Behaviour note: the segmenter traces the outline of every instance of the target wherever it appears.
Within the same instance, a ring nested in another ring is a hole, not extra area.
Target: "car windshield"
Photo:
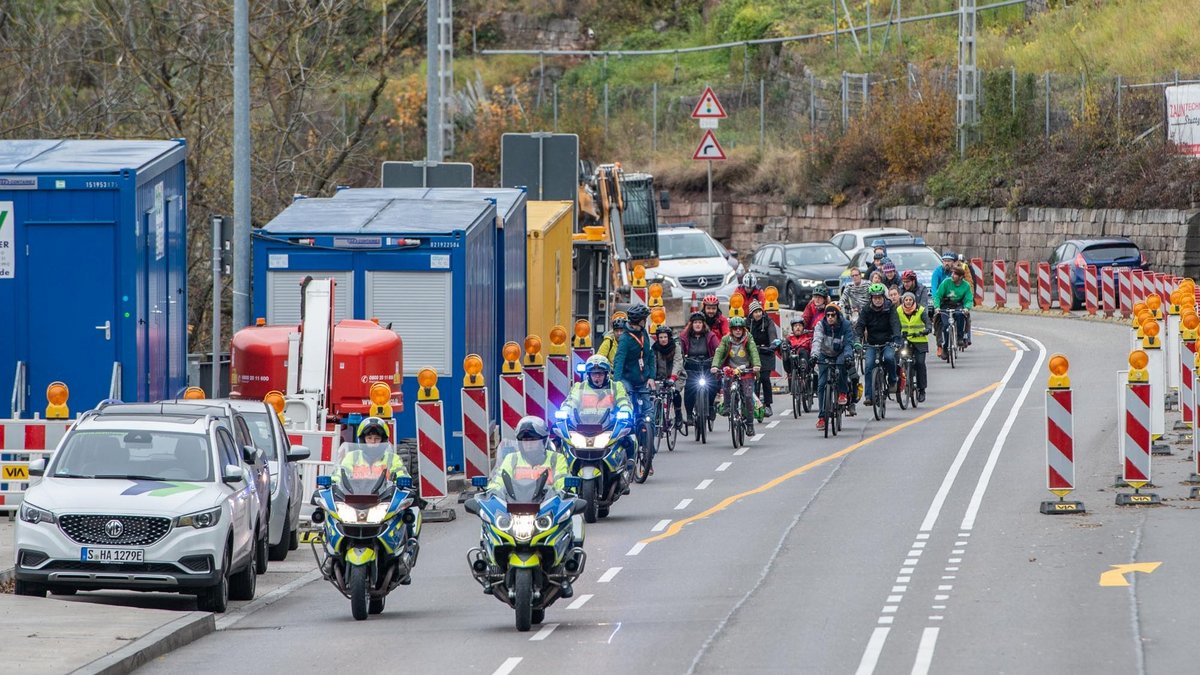
[[[1132,244],[1112,243],[1093,246],[1086,248],[1082,253],[1085,260],[1089,263],[1101,263],[1129,259],[1140,260],[1140,250]]]
[[[271,461],[280,461],[276,454],[277,450],[272,438],[272,425],[268,413],[264,412],[242,412],[256,447],[263,450]]]
[[[712,238],[704,232],[699,231],[671,234],[659,237],[659,260],[685,259],[690,258],[705,258],[722,257]]]
[[[844,265],[848,263],[848,259],[842,251],[833,245],[822,245],[818,246],[802,246],[790,247],[786,249],[786,266],[797,266],[831,264],[837,264]]]
[[[208,482],[214,481],[214,463],[207,435],[138,430],[78,431],[70,435],[63,447],[55,456],[51,476],[65,478],[102,478],[169,481]]]
[[[931,250],[924,248],[903,250],[888,250],[888,256],[898,270],[930,271],[941,265],[940,257]]]

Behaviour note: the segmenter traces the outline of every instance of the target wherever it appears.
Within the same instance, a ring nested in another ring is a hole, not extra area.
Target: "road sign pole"
[[[712,168],[713,164],[712,160],[707,160],[707,201],[708,225],[710,235],[714,232],[713,206],[712,189]]]

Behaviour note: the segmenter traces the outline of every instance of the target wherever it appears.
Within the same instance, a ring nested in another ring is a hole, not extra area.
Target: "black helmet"
[[[613,319],[611,326],[613,330],[623,330],[627,329],[627,322],[626,317],[620,316]]]
[[[655,331],[656,336],[663,334],[665,334],[669,337],[673,337],[673,329],[669,326],[664,324],[658,326]]]
[[[794,315],[790,322],[790,326],[794,326],[798,324],[804,324],[805,321],[802,315]]]
[[[693,312],[689,318],[689,323],[696,321],[702,321],[706,322],[708,317],[702,312]]]
[[[627,318],[630,323],[644,323],[650,314],[650,309],[646,305],[638,304],[630,308],[627,312]]]

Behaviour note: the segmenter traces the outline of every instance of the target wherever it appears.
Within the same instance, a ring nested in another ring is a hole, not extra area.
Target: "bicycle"
[[[884,358],[884,352],[887,345],[869,345],[875,350],[875,355],[872,376],[872,407],[875,420],[883,420],[886,416],[886,403],[890,393],[888,389],[886,365]]]
[[[801,410],[806,413],[812,410],[812,400],[815,393],[815,386],[812,369],[808,360],[799,358],[800,350],[794,349],[789,349],[789,360],[792,366],[788,376],[788,390],[791,396],[793,417],[797,419],[801,417]]]
[[[642,420],[638,430],[638,447],[635,459],[633,479],[640,484],[644,484],[652,471],[653,449],[652,444],[656,437],[653,411],[647,411],[647,398],[653,399],[652,393],[642,389],[631,391],[635,406],[635,415]],[[652,399],[649,405],[653,405]]]
[[[674,451],[680,430],[679,426],[685,426],[683,433],[687,437],[686,421],[677,417],[674,413],[674,397],[676,393],[675,383],[669,380],[660,381],[658,389],[654,394],[657,434],[658,439],[666,440],[668,451]]]
[[[965,315],[961,309],[939,309],[937,315],[940,322],[939,331],[942,336],[943,354],[943,359],[948,361],[952,369],[956,367],[956,353],[966,348],[961,343],[955,319],[963,315],[965,323]]]
[[[844,375],[845,365],[834,362],[822,362],[830,369],[827,375],[823,401],[824,405],[820,408],[824,410],[823,417],[825,422],[824,429],[824,434],[827,439],[831,434],[836,437],[842,428],[843,406],[838,403],[837,399],[838,389]],[[847,395],[848,401],[846,408],[850,405],[848,392],[843,392]]]
[[[724,381],[726,388],[725,406],[728,413],[729,427],[734,448],[737,449],[745,445],[745,434],[746,428],[751,422],[745,418],[743,408],[742,391],[737,380],[755,378],[755,372],[742,366],[736,369],[728,366],[723,369]]]
[[[685,357],[685,364],[687,379],[684,386],[692,386],[694,390],[693,396],[695,431],[695,440],[703,444],[707,443],[707,433],[712,431],[712,424],[709,420],[709,388],[714,385],[712,379],[707,372],[711,364],[711,360],[692,357]]]

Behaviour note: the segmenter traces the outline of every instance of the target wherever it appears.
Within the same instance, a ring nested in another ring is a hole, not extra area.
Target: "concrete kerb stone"
[[[74,671],[77,675],[123,675],[134,671],[152,660],[182,647],[216,630],[215,616],[211,613],[195,611],[187,613],[156,629],[129,644]]]
[[[1072,312],[1066,315],[1056,309],[1046,312],[1038,310],[1029,310],[1023,311],[1018,308],[975,307],[971,311],[980,313],[995,314],[1008,314],[1022,316],[1106,323],[1125,324],[1129,321],[1120,318],[1119,315],[1111,318],[1098,315],[1094,316]]]

